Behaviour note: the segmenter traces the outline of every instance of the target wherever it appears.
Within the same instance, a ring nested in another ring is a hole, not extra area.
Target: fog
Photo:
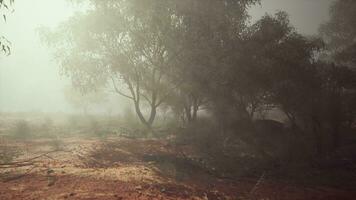
[[[289,14],[291,22],[296,28],[299,32],[310,35],[317,34],[320,23],[327,21],[329,17],[329,5],[335,0],[272,0],[264,0],[260,6],[258,5],[250,10],[250,14],[256,19],[257,19],[267,12],[268,13],[273,13],[279,10],[285,11]]]
[[[31,1],[25,0],[17,0],[14,6],[15,12],[9,15],[6,23],[1,22],[1,30],[0,34],[6,36],[6,38],[12,42],[12,52],[10,56],[1,56],[0,61],[0,111],[21,112],[31,111],[50,112],[78,112],[66,101],[63,91],[70,86],[70,81],[64,77],[60,76],[58,64],[54,62],[47,47],[40,42],[36,29],[41,26],[55,27],[74,13],[76,9],[72,4],[64,0],[35,0]],[[332,0],[305,0],[301,1],[289,0],[264,0],[261,5],[257,5],[249,10],[252,17],[252,22],[257,20],[266,13],[274,13],[279,10],[283,10],[289,13],[292,24],[297,28],[299,32],[310,35],[317,33],[319,24],[327,20],[328,16],[328,6]],[[112,101],[124,101],[122,98],[114,96]],[[99,106],[106,107],[104,110],[110,109],[114,106]],[[120,112],[120,105],[116,111],[114,112]]]
[[[2,56],[0,63],[0,110],[5,111],[42,111],[47,112],[65,111],[69,109],[64,99],[62,90],[69,82],[60,76],[58,67],[51,57],[47,49],[42,45],[36,32],[36,28],[40,26],[54,26],[65,19],[70,16],[73,10],[65,1],[57,1],[36,0],[34,1],[20,0],[14,4],[15,13],[9,15],[7,22],[1,24],[2,29],[2,33],[12,44],[12,51],[11,55],[6,57]]]
[[[274,200],[355,199],[356,167],[356,0],[0,0],[0,199],[105,199],[109,200],[136,199],[188,199],[207,200],[211,199]]]

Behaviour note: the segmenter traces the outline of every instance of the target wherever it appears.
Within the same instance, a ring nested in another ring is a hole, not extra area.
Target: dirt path
[[[27,152],[21,159],[26,159],[60,146],[65,151],[59,151],[37,160],[33,169],[23,177],[8,181],[0,182],[0,200],[41,199],[102,199],[106,200],[135,199],[213,199],[236,199],[305,200],[315,200],[340,199],[351,200],[356,198],[356,192],[338,190],[327,188],[306,188],[264,180],[256,187],[257,180],[229,180],[219,179],[187,163],[181,163],[171,159],[177,154],[176,150],[165,141],[157,140],[134,140],[113,138],[105,142],[94,140],[74,139],[65,139],[59,144],[44,140],[34,140],[25,144],[21,143],[13,144],[26,148]],[[28,171],[31,167],[24,167],[17,170],[1,170],[0,173],[13,177]]]

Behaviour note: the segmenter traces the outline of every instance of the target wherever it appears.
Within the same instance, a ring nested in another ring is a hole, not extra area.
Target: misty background
[[[81,111],[73,108],[66,100],[64,93],[71,87],[70,81],[59,73],[59,65],[53,60],[47,47],[41,43],[37,31],[38,27],[44,26],[49,27],[56,27],[60,22],[65,20],[80,8],[74,6],[65,0],[34,0],[30,1],[26,0],[17,0],[14,6],[15,12],[9,15],[6,23],[2,21],[0,35],[4,35],[12,44],[12,52],[10,56],[0,56],[0,112],[60,112],[71,113]],[[258,19],[266,13],[272,14],[280,10],[285,11],[289,13],[291,22],[296,28],[298,32],[308,35],[313,35],[318,33],[318,28],[320,24],[328,20],[328,9],[332,0],[264,0],[261,4],[250,8],[250,13],[252,17],[251,23]],[[110,110],[115,113],[121,113],[124,106],[117,105],[128,105],[127,101],[117,95],[110,95],[105,106],[101,105],[91,111],[94,112],[106,112]],[[121,100],[121,104],[116,103]]]

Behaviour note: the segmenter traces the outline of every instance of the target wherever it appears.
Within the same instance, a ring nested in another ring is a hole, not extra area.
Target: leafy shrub
[[[25,139],[29,138],[31,134],[31,130],[30,126],[28,122],[24,120],[22,120],[18,121],[15,125],[14,130],[14,136],[17,138]]]

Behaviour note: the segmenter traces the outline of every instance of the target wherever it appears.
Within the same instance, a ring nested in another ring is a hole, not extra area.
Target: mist
[[[1,21],[1,35],[4,35],[12,44],[11,56],[1,56],[0,61],[0,111],[5,112],[27,112],[31,111],[40,112],[54,112],[75,113],[81,111],[71,106],[66,99],[64,93],[65,89],[72,86],[69,79],[61,75],[59,65],[52,57],[49,49],[40,40],[37,29],[44,26],[54,28],[67,19],[80,9],[78,6],[65,0],[56,0],[52,1],[40,0],[29,1],[23,0],[17,0],[14,6],[15,11],[8,16],[7,22]],[[302,33],[310,35],[317,34],[318,28],[320,24],[328,19],[328,10],[331,0],[305,0],[301,1],[287,0],[264,0],[261,5],[251,6],[250,11],[252,23],[267,13],[274,13],[280,10],[287,11],[290,16],[291,23]],[[115,106],[118,101],[122,105],[129,105],[126,100],[115,95],[109,99],[108,105],[99,105],[93,106],[93,112],[97,112],[102,113],[106,110],[114,108],[114,113],[121,113],[123,109],[119,106]]]
[[[356,1],[350,0],[0,0],[0,200],[40,199],[147,200],[299,200],[356,199]]]

